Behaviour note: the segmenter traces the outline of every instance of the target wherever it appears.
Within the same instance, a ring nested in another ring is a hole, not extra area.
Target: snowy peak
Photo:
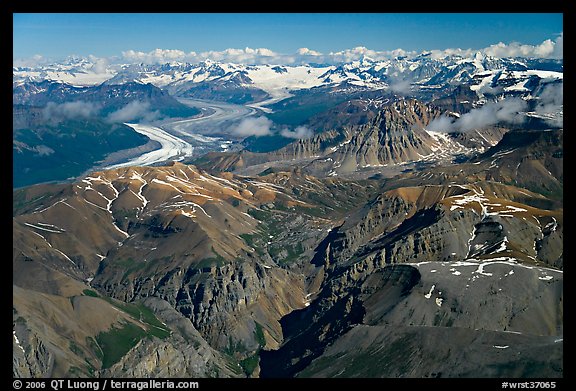
[[[372,90],[388,89],[416,94],[428,91],[446,91],[463,84],[469,84],[481,100],[486,93],[523,94],[528,98],[540,84],[563,80],[563,60],[551,60],[516,58],[494,58],[479,52],[469,57],[454,55],[439,59],[433,57],[431,53],[424,53],[412,58],[401,56],[389,60],[377,61],[367,57],[345,63],[330,65],[285,65],[275,64],[249,65],[228,63],[206,60],[196,64],[184,63],[107,65],[82,59],[70,59],[64,63],[35,67],[13,67],[13,85],[20,85],[28,81],[53,80],[77,86],[103,84],[123,84],[129,82],[150,83],[177,96],[195,97],[216,100],[229,98],[231,94],[223,94],[222,90],[231,88],[238,91],[232,95],[241,95],[253,102],[259,99],[289,97],[289,92],[323,86],[347,88],[351,87]],[[241,89],[250,89],[249,93],[242,95]],[[209,91],[217,91],[216,96]]]

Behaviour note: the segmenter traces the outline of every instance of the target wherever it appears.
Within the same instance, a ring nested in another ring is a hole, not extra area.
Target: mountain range
[[[417,57],[374,62],[368,58],[346,64],[289,66],[223,64],[209,61],[198,64],[121,65],[96,73],[86,60],[38,69],[14,67],[14,150],[38,154],[62,145],[49,140],[82,135],[86,120],[101,127],[91,137],[111,134],[109,140],[126,141],[105,152],[146,144],[144,136],[137,140],[124,124],[109,117],[133,102],[149,102],[137,121],[164,124],[143,114],[156,111],[165,116],[202,118],[206,113],[177,113],[185,99],[227,102],[255,110],[247,118],[267,118],[287,135],[298,134],[294,126],[309,130],[303,138],[286,137],[283,144],[266,152],[217,150],[177,162],[84,171],[65,182],[37,184],[13,190],[13,373],[14,377],[448,377],[563,378],[563,64],[558,60],[500,59],[483,56],[435,58],[425,53]],[[74,112],[97,104],[99,110],[55,121],[65,105],[80,101]],[[246,138],[220,129],[217,137]]]
[[[14,84],[46,80],[60,81],[74,85],[93,85],[97,84],[114,85],[137,81],[143,83],[150,83],[176,96],[221,100],[238,103],[260,102],[266,98],[277,100],[288,97],[295,91],[338,85],[349,88],[381,89],[388,88],[395,92],[433,94],[464,84],[482,94],[493,95],[500,92],[519,94],[533,92],[541,79],[562,79],[563,61],[525,58],[504,59],[492,57],[479,53],[470,58],[454,55],[439,59],[433,58],[429,52],[413,58],[399,57],[384,61],[377,61],[367,58],[338,65],[325,65],[319,64],[292,66],[286,65],[247,65],[216,62],[209,60],[196,64],[183,63],[149,64],[131,64],[111,66],[104,71],[96,72],[96,67],[85,60],[34,68],[13,67]]]

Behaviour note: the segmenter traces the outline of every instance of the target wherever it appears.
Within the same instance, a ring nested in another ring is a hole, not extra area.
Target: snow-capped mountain
[[[64,62],[45,65],[34,67],[13,67],[13,78],[14,84],[18,85],[28,81],[42,81],[47,80],[54,81],[58,81],[75,86],[87,86],[100,84],[113,77],[116,73],[117,69],[109,66],[105,63],[96,61],[91,61],[85,58],[75,57],[68,57]]]
[[[132,82],[150,83],[169,92],[173,95],[208,99],[233,101],[237,103],[251,103],[266,100],[277,101],[290,96],[290,92],[320,87],[353,86],[369,90],[387,89],[409,95],[445,91],[463,84],[470,85],[481,100],[486,94],[530,94],[543,83],[563,80],[563,60],[520,59],[504,59],[487,56],[479,52],[468,58],[454,55],[439,59],[433,58],[429,52],[413,58],[401,57],[383,61],[375,61],[365,56],[360,60],[334,65],[248,65],[216,62],[208,60],[197,64],[181,63],[170,63],[155,65],[139,64],[109,65],[104,67],[86,60],[73,59],[65,63],[33,68],[13,67],[14,84],[18,85],[31,80],[54,80],[74,85],[121,84]]]

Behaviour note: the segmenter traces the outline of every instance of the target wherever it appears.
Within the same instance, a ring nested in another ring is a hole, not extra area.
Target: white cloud
[[[107,117],[108,122],[124,122],[131,121],[137,119],[149,122],[156,120],[161,114],[157,111],[150,111],[150,103],[146,102],[136,101],[136,100],[129,103],[125,106],[116,111],[112,112]]]
[[[195,63],[207,60],[243,64],[305,64],[311,62],[334,63],[348,62],[368,58],[378,61],[387,60],[401,56],[414,57],[420,53],[399,48],[387,51],[377,51],[361,46],[353,48],[325,54],[309,48],[299,48],[295,53],[287,54],[278,53],[266,48],[229,48],[222,51],[208,51],[200,53],[192,52],[187,53],[181,50],[169,49],[156,49],[146,53],[130,50],[122,52],[123,58],[130,62],[140,62],[148,64],[173,62],[177,61]],[[475,49],[448,48],[441,50],[433,50],[427,51],[433,59],[439,59],[454,55],[465,57],[470,57],[478,52],[495,57],[516,57],[563,58],[563,33],[554,40],[548,39],[537,45],[528,45],[515,42],[507,44],[500,42],[485,48]]]
[[[550,83],[552,84],[547,84],[539,95],[539,102],[537,108],[540,112],[547,113],[553,112],[557,111],[559,107],[563,105],[563,83]]]
[[[79,101],[73,101],[60,104],[52,102],[49,102],[43,110],[42,113],[44,120],[54,123],[60,122],[66,119],[84,119],[94,117],[100,112],[100,105],[91,102]]]
[[[337,52],[332,52],[327,56],[328,62],[349,62],[360,59],[364,57],[379,61],[381,60],[385,60],[400,56],[415,56],[417,53],[413,51],[406,51],[400,48],[390,51],[375,51],[364,47],[361,46]]]
[[[441,50],[431,50],[429,51],[431,59],[442,59],[448,56],[454,56],[471,57],[476,53],[481,50],[466,49],[452,48]]]
[[[554,49],[552,54],[552,58],[558,58],[562,59],[563,57],[563,32],[558,35],[555,41]]]
[[[538,96],[539,101],[535,108],[535,112],[541,115],[544,115],[550,118],[547,122],[554,126],[563,126],[563,83],[550,83],[545,86]]]
[[[36,152],[37,152],[39,156],[48,156],[54,153],[55,151],[51,148],[45,145],[39,145],[33,148]]]
[[[35,67],[46,64],[49,61],[41,55],[39,54],[35,54],[35,55],[29,58],[22,58],[14,59],[13,62],[13,66],[16,67]]]
[[[147,53],[133,50],[123,51],[122,54],[123,58],[131,62],[139,62],[147,64],[164,63],[178,61],[186,61],[187,58],[193,58],[196,54],[194,51],[187,54],[182,50],[168,49],[161,49],[157,48]]]
[[[122,52],[123,59],[129,62],[135,62],[149,64],[176,62],[185,62],[196,63],[202,61],[209,60],[227,63],[248,64],[305,64],[311,62],[334,63],[354,61],[366,57],[376,60],[384,60],[399,56],[416,55],[416,52],[409,52],[399,49],[388,51],[376,51],[363,47],[358,47],[342,51],[324,54],[309,48],[299,48],[296,53],[288,54],[278,53],[266,48],[251,48],[247,47],[243,49],[231,48],[220,51],[208,51],[200,53],[193,52],[187,53],[181,50],[163,49],[156,49],[146,53],[132,50]]]
[[[181,62],[196,63],[207,60],[250,65],[266,64],[279,65],[298,65],[312,62],[333,64],[358,60],[366,57],[378,61],[389,60],[400,56],[415,57],[421,53],[400,48],[384,51],[373,50],[363,46],[334,52],[322,53],[311,48],[304,47],[300,48],[293,53],[279,53],[267,48],[230,48],[220,51],[207,51],[199,53],[193,51],[187,52],[177,49],[163,49],[159,48],[146,52],[131,50],[123,51],[121,57],[111,57],[107,59],[93,58],[99,63],[94,66],[94,71],[103,70],[105,66],[116,62],[131,63],[160,64],[175,62]],[[478,52],[495,57],[513,57],[517,56],[541,58],[563,58],[563,32],[554,39],[547,39],[536,45],[523,44],[516,42],[508,43],[500,42],[484,48],[451,48],[430,50],[422,53],[429,53],[431,58],[440,59],[450,55],[458,55],[464,57],[470,57]],[[44,64],[48,61],[40,55],[27,59],[13,59],[13,66],[35,66]]]
[[[321,53],[314,50],[312,50],[308,48],[300,48],[297,50],[297,54],[303,56],[318,56],[322,55]]]
[[[438,59],[445,58],[446,56],[457,55],[464,57],[470,57],[479,52],[489,56],[501,58],[512,57],[547,58],[563,59],[563,33],[560,33],[558,37],[554,40],[548,39],[537,45],[530,45],[514,42],[507,44],[500,42],[481,49],[470,49],[450,48],[442,50],[430,50],[431,58]]]
[[[557,43],[549,39],[548,39],[537,45],[531,45],[521,44],[517,42],[513,42],[509,44],[499,43],[488,47],[483,50],[484,53],[490,56],[497,57],[526,57],[547,58],[551,58],[559,53],[555,53],[555,46]]]
[[[89,59],[93,64],[91,71],[98,74],[106,73],[108,66],[108,60],[105,58],[99,58],[95,56],[91,55],[88,56]]]
[[[243,49],[230,48],[223,51],[211,51],[200,53],[196,58],[201,61],[208,59],[217,61],[226,62],[246,64],[254,64],[275,63],[280,61],[283,56],[269,49],[263,48],[252,49],[252,48],[247,47]]]
[[[438,118],[432,121],[426,128],[432,131],[448,132],[465,131],[476,129],[480,129],[500,123],[505,123],[518,124],[525,121],[525,117],[521,112],[527,110],[527,102],[519,98],[509,98],[501,101],[488,103],[479,108],[466,113],[455,119],[444,116]]]
[[[390,81],[389,89],[395,93],[400,95],[404,95],[408,94],[411,90],[411,85],[410,81],[406,80],[397,80],[392,78]]]
[[[237,125],[232,127],[230,130],[233,134],[244,137],[253,136],[259,137],[272,134],[271,129],[273,122],[269,119],[263,116],[258,117],[249,117],[244,119]]]
[[[435,119],[429,123],[426,127],[427,130],[437,132],[451,132],[455,131],[454,120],[453,118],[444,115]]]
[[[304,139],[311,138],[314,134],[312,130],[305,126],[298,126],[292,131],[286,128],[281,130],[280,134],[284,137],[288,138],[299,139]]]

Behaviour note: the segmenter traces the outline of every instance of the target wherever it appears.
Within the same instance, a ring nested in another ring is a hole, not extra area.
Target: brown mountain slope
[[[54,355],[61,357],[56,363],[30,371],[71,376],[70,367],[65,365],[66,355],[58,352],[55,347],[71,341],[92,356],[90,372],[124,370],[129,363],[137,364],[139,355],[153,354],[155,347],[162,346],[174,360],[181,360],[185,366],[182,370],[170,369],[170,373],[230,376],[240,371],[238,361],[249,357],[263,346],[276,347],[283,337],[278,320],[286,314],[305,305],[307,283],[297,260],[310,256],[326,231],[343,212],[363,203],[375,188],[370,185],[360,192],[333,178],[324,182],[297,172],[274,173],[262,178],[239,177],[227,173],[216,177],[194,167],[176,163],[170,166],[150,168],[124,168],[91,174],[74,184],[34,186],[15,192],[13,251],[14,283],[23,302],[39,295],[53,295],[57,301],[45,311],[62,322],[69,322],[71,329],[82,328],[86,312],[63,314],[58,307],[77,297],[85,297],[87,291],[121,300],[115,307],[122,309],[122,302],[140,304],[152,295],[160,301],[149,304],[177,323],[187,321],[186,332],[171,326],[170,339],[158,340],[142,338],[140,343],[111,362],[99,356],[86,341],[87,337],[95,338],[94,331],[70,335],[58,328],[47,335],[33,319],[42,319],[41,313],[23,311],[21,305],[15,303],[15,309],[28,323],[28,333],[34,336],[29,353],[19,358],[18,367],[41,345],[48,346],[47,360],[54,363]],[[191,361],[182,354],[191,343],[190,332],[196,336],[191,339],[207,347],[200,356]],[[124,321],[109,320],[96,334],[119,328]],[[133,374],[146,375],[167,373],[139,367]],[[92,308],[105,314],[111,304],[104,300],[94,299],[102,309]],[[88,367],[78,365],[79,356],[68,360],[85,373]],[[207,366],[194,366],[195,359],[203,359]],[[214,349],[234,357],[226,361]]]
[[[473,161],[402,173],[393,178],[346,181],[340,175],[319,179],[300,168],[268,170],[255,177],[230,173],[210,174],[201,169],[177,163],[168,166],[125,168],[91,174],[74,184],[34,186],[14,192],[13,242],[14,308],[14,374],[25,375],[56,374],[64,376],[257,376],[324,376],[472,376],[470,366],[453,367],[459,359],[475,360],[478,376],[526,376],[532,368],[536,376],[553,377],[562,375],[563,305],[563,201],[561,195],[547,195],[545,183],[562,183],[562,131],[526,134],[512,130],[503,141]],[[540,178],[541,187],[529,185],[535,176],[512,174],[511,169],[528,167],[526,162],[544,167],[548,173]],[[126,334],[135,336],[135,345],[124,345],[119,353],[105,347]],[[439,347],[430,336],[444,337],[453,329],[451,343]],[[445,357],[439,361],[416,357],[422,352]],[[100,311],[104,318],[90,324],[90,316]],[[49,327],[41,325],[45,318],[52,319]],[[366,341],[350,343],[360,336]]]

